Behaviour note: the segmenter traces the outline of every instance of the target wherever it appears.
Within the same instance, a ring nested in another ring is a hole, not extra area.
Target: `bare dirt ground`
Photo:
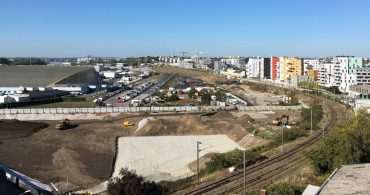
[[[110,176],[113,157],[115,153],[115,139],[119,136],[129,136],[135,129],[135,127],[122,127],[122,120],[114,122],[104,121],[71,121],[75,128],[60,131],[54,128],[58,121],[44,121],[44,123],[39,123],[27,122],[27,125],[31,124],[39,128],[40,124],[47,124],[50,126],[36,131],[31,128],[24,128],[25,122],[16,122],[20,125],[13,124],[13,128],[9,130],[6,125],[0,124],[0,132],[6,132],[6,135],[16,132],[14,135],[22,135],[22,138],[8,139],[0,139],[0,161],[13,168],[34,178],[46,183],[53,182],[53,183],[64,182],[68,179],[71,188],[76,187],[90,187],[106,179]],[[138,117],[129,119],[136,123],[142,118]]]
[[[219,76],[212,74],[211,73],[211,72],[205,70],[201,70],[197,69],[198,70],[186,69],[176,67],[168,66],[164,66],[162,67],[155,67],[154,69],[156,72],[166,74],[164,73],[171,74],[176,74],[182,76],[187,76],[191,77],[195,79],[200,79],[204,81],[208,84],[216,84],[216,81],[227,81],[227,78],[223,76]]]
[[[10,120],[0,120],[0,140],[11,139],[25,137],[29,136],[41,129],[48,127],[48,124],[40,122],[30,122],[26,121]]]
[[[225,134],[244,148],[249,148],[265,144],[269,141],[248,133],[247,128],[258,125],[256,127],[266,126],[274,117],[283,114],[278,112],[274,114],[265,115],[268,117],[257,117],[253,120],[247,113],[238,113],[238,115],[223,111],[210,116],[191,115],[171,116],[148,116],[148,120],[145,125],[140,130],[136,130],[138,124],[145,116],[137,116],[129,119],[136,125],[131,127],[123,127],[122,123],[125,119],[108,120],[70,121],[75,127],[65,130],[58,130],[54,127],[59,121],[24,122],[7,120],[0,122],[0,162],[5,164],[31,177],[46,183],[52,182],[64,186],[68,178],[69,188],[79,189],[92,187],[106,180],[110,177],[116,148],[115,141],[117,137],[126,136],[192,135],[204,135]]]

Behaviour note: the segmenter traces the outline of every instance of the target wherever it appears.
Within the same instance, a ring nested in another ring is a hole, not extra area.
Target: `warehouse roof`
[[[16,87],[20,86],[29,87],[45,87],[52,83],[57,82],[84,70],[92,69],[92,67],[77,66],[61,67],[39,66],[35,65],[33,66],[0,66],[0,87]]]
[[[364,164],[346,165],[341,167],[329,177],[326,183],[322,187],[319,193],[321,195],[326,195],[333,194],[338,195],[347,194],[366,195],[370,194],[370,163],[366,163],[368,164]]]

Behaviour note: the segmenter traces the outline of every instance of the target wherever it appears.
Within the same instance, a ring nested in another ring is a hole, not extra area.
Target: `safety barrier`
[[[237,106],[238,110],[241,111],[276,111],[280,110],[284,111],[291,110],[298,110],[302,109],[302,105],[298,105],[296,106]]]
[[[219,109],[219,106],[173,106],[163,107],[154,106],[150,107],[109,107],[87,108],[41,108],[19,109],[0,109],[0,114],[85,114],[90,113],[88,114],[109,113],[116,113],[139,112],[157,112],[176,111],[181,112],[204,111],[214,111]]]

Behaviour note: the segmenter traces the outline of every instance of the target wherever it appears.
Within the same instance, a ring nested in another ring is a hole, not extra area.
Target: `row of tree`
[[[214,92],[213,92],[210,90],[203,89],[199,91],[198,91],[193,87],[189,90],[188,94],[189,98],[194,98],[197,96],[201,96],[201,103],[207,105],[209,105],[211,100],[212,100],[212,95],[215,95],[217,101],[223,101],[223,102],[227,100],[227,98],[226,94],[224,90],[220,89]],[[197,94],[199,95],[196,95]]]
[[[5,65],[45,65],[47,64],[45,60],[40,58],[15,58],[14,60],[10,60],[7,58],[0,58],[0,64]]]

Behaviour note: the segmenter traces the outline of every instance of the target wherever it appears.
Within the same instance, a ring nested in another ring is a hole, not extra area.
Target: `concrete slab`
[[[167,180],[174,180],[179,178],[183,178],[194,173],[188,168],[188,164],[196,160],[196,141],[202,142],[200,156],[201,157],[208,153],[218,152],[222,153],[230,151],[234,149],[244,149],[225,135],[201,135],[199,136],[165,136],[143,137],[121,137],[118,141],[118,150],[113,177],[118,176],[121,168],[126,167],[133,170],[150,180],[156,181]]]

